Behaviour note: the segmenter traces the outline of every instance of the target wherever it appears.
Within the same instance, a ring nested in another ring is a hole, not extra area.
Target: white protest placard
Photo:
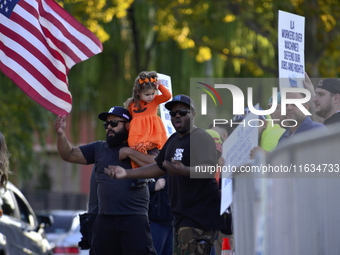
[[[250,152],[253,148],[258,146],[258,126],[261,126],[258,122],[259,116],[252,113],[249,113],[246,117],[223,143],[222,155],[224,159],[224,166],[222,169],[222,177],[221,186],[222,190],[221,207],[220,214],[224,213],[233,201],[232,184],[232,173],[229,172],[229,170],[236,170],[236,167],[245,164],[249,161],[250,157]]]
[[[280,88],[285,87],[299,87],[304,88],[303,83],[305,69],[304,58],[304,51],[305,37],[304,33],[305,27],[305,17],[282,11],[279,11],[278,24],[278,46],[279,74],[279,78],[287,78],[285,79],[280,79]]]
[[[165,107],[165,103],[160,104],[160,110],[161,118],[165,128],[168,137],[175,132],[176,132],[171,122],[171,118],[169,112]],[[157,73],[158,77],[158,81],[159,79],[161,82],[170,92],[172,95],[172,90],[171,77],[167,75],[163,74]],[[169,101],[173,98],[171,97]]]

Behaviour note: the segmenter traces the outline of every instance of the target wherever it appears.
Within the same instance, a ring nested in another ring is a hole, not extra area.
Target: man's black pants
[[[157,254],[153,246],[150,231],[150,227],[148,217],[143,215],[116,216],[110,215],[100,215],[99,213],[94,223],[92,245],[90,252],[91,255],[144,255]]]

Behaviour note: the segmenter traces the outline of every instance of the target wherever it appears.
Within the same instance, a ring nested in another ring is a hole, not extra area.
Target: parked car
[[[10,255],[9,250],[7,244],[7,240],[5,235],[3,235],[0,231],[0,255]]]
[[[53,216],[54,222],[51,226],[45,229],[47,238],[51,244],[53,251],[55,255],[89,255],[89,250],[79,250],[78,244],[81,240],[82,236],[80,232],[80,227],[79,214],[85,213],[85,211],[61,210],[52,210],[47,213]]]
[[[40,255],[51,255],[53,254],[49,243],[45,236],[44,227],[52,224],[52,218],[48,216],[43,216],[38,219],[35,213],[26,199],[19,189],[16,188],[13,184],[9,182],[6,190],[0,190],[0,207],[3,211],[3,215],[0,219],[0,230],[3,236],[2,242],[6,248],[6,255],[25,255],[29,254]]]

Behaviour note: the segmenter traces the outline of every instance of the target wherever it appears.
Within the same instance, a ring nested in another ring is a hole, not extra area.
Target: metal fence
[[[37,191],[31,190],[33,191],[22,191],[32,207],[36,211],[43,211],[56,209],[67,210],[87,210],[88,195],[84,194],[66,193],[60,193],[41,191]]]
[[[321,133],[317,131],[313,131],[297,136],[288,144],[272,152],[267,160],[257,160],[256,165],[264,164],[275,166],[290,166],[290,172],[280,174],[276,173],[259,174],[254,176],[262,178],[251,178],[246,174],[236,174],[234,181],[233,199],[235,247],[236,254],[245,255],[297,255],[306,254],[311,255],[340,254],[340,172],[336,170],[330,173],[330,167],[336,168],[340,163],[340,126],[334,125],[328,133]],[[320,165],[322,170],[310,171],[314,163],[314,169]]]

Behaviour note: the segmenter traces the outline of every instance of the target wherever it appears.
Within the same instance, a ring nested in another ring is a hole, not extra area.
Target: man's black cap
[[[119,106],[115,106],[111,108],[110,108],[108,112],[103,112],[98,115],[98,118],[103,121],[107,121],[106,120],[108,116],[109,115],[114,115],[125,118],[126,120],[131,121],[132,118],[128,110],[123,107]]]
[[[336,78],[326,78],[328,79],[321,80],[319,83],[318,88],[324,89],[332,93],[336,94],[340,94],[340,80]]]
[[[178,103],[182,103],[188,105],[195,113],[195,106],[193,101],[190,97],[186,95],[181,94],[174,97],[173,97],[172,101],[167,102],[165,105],[166,109],[168,109],[170,112],[174,104]]]

